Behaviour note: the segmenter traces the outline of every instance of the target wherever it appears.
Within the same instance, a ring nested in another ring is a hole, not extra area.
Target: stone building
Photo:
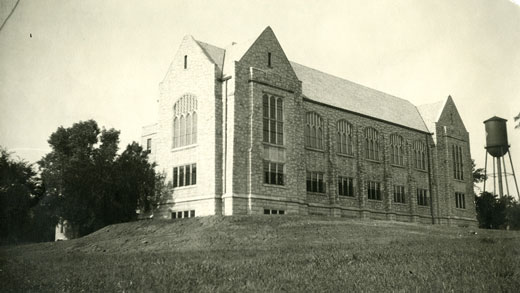
[[[184,38],[160,86],[157,124],[144,127],[142,143],[150,152],[160,171],[165,171],[174,188],[170,198],[160,208],[155,217],[176,218],[212,215],[281,214],[315,214],[339,217],[369,218],[453,225],[476,225],[469,140],[469,135],[451,97],[435,104],[416,106],[407,101],[293,62],[289,61],[271,28],[267,27],[253,42],[234,43],[224,49],[196,40],[190,35]]]

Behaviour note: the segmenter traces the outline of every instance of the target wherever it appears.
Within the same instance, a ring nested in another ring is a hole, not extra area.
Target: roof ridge
[[[298,63],[290,60],[288,61],[292,64],[296,64],[300,66],[304,67],[335,78],[351,83],[364,88],[378,92],[387,96],[407,102],[414,106],[416,105],[412,103],[409,100],[402,98],[396,96],[382,91],[377,89],[372,88],[356,82],[354,82],[345,78],[340,77],[311,67],[304,65]]]

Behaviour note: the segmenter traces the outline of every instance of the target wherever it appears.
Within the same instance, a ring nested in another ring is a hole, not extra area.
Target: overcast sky
[[[516,171],[520,173],[520,130],[513,130],[513,117],[520,112],[520,6],[508,0],[468,0],[446,1],[432,0],[364,1],[285,1],[281,0],[247,1],[105,1],[72,1],[22,0],[0,32],[0,144],[29,161],[36,161],[49,150],[47,139],[60,125],[67,127],[80,120],[95,119],[101,127],[121,129],[121,149],[134,140],[139,141],[142,126],[156,121],[158,87],[184,35],[190,34],[199,40],[222,47],[232,42],[255,38],[267,26],[271,26],[290,60],[300,63],[408,100],[417,105],[434,102],[452,96],[470,134],[472,156],[480,167],[484,165],[485,146],[484,120],[495,115],[508,119],[509,137]],[[17,0],[2,0],[0,6],[1,21],[7,17]]]

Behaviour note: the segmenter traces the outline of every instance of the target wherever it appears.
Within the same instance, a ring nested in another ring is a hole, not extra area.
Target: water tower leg
[[[506,195],[510,196],[511,195],[509,191],[507,176],[509,174],[507,174],[505,158],[503,155],[502,159],[504,171],[504,179],[506,187],[506,191],[507,191]]]
[[[498,157],[497,160],[497,167],[498,179],[499,195],[501,199],[503,196],[502,176],[501,164],[500,157]]]
[[[496,172],[495,161],[495,157],[493,157],[493,195],[494,195],[498,194],[496,192]]]
[[[484,172],[485,178],[484,176],[483,192],[487,191],[486,190],[486,186],[487,176],[487,160],[488,154],[486,150],[485,161],[485,174]]]
[[[520,200],[520,194],[517,181],[515,173],[513,164],[511,156],[511,153],[509,149],[509,155],[512,171],[513,176],[517,192],[517,195]]]

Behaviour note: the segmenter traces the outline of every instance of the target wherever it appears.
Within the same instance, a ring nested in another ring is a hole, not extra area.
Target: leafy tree
[[[47,196],[56,197],[52,204],[58,216],[63,220],[67,220],[73,229],[72,237],[85,235],[107,225],[136,219],[136,212],[138,204],[146,206],[148,197],[153,197],[155,172],[152,164],[148,163],[147,155],[137,143],[130,144],[122,154],[118,156],[119,131],[112,129],[100,129],[95,121],[90,120],[73,124],[70,128],[59,127],[50,137],[48,141],[52,149],[39,163],[43,182]]]
[[[35,178],[36,174],[31,165],[25,161],[12,159],[10,154],[5,149],[0,147],[0,238],[8,242],[14,242],[24,240],[30,220],[30,209],[37,201],[38,184]]]
[[[480,196],[476,196],[475,199],[477,218],[480,228],[497,229],[503,226],[505,222],[506,217],[506,213],[505,209],[506,207],[505,202],[498,199],[497,200],[497,196],[488,192],[483,192]]]
[[[473,180],[474,184],[483,182],[484,181],[487,179],[487,174],[486,176],[484,168],[476,168],[475,160],[473,158],[472,160],[472,172]]]

